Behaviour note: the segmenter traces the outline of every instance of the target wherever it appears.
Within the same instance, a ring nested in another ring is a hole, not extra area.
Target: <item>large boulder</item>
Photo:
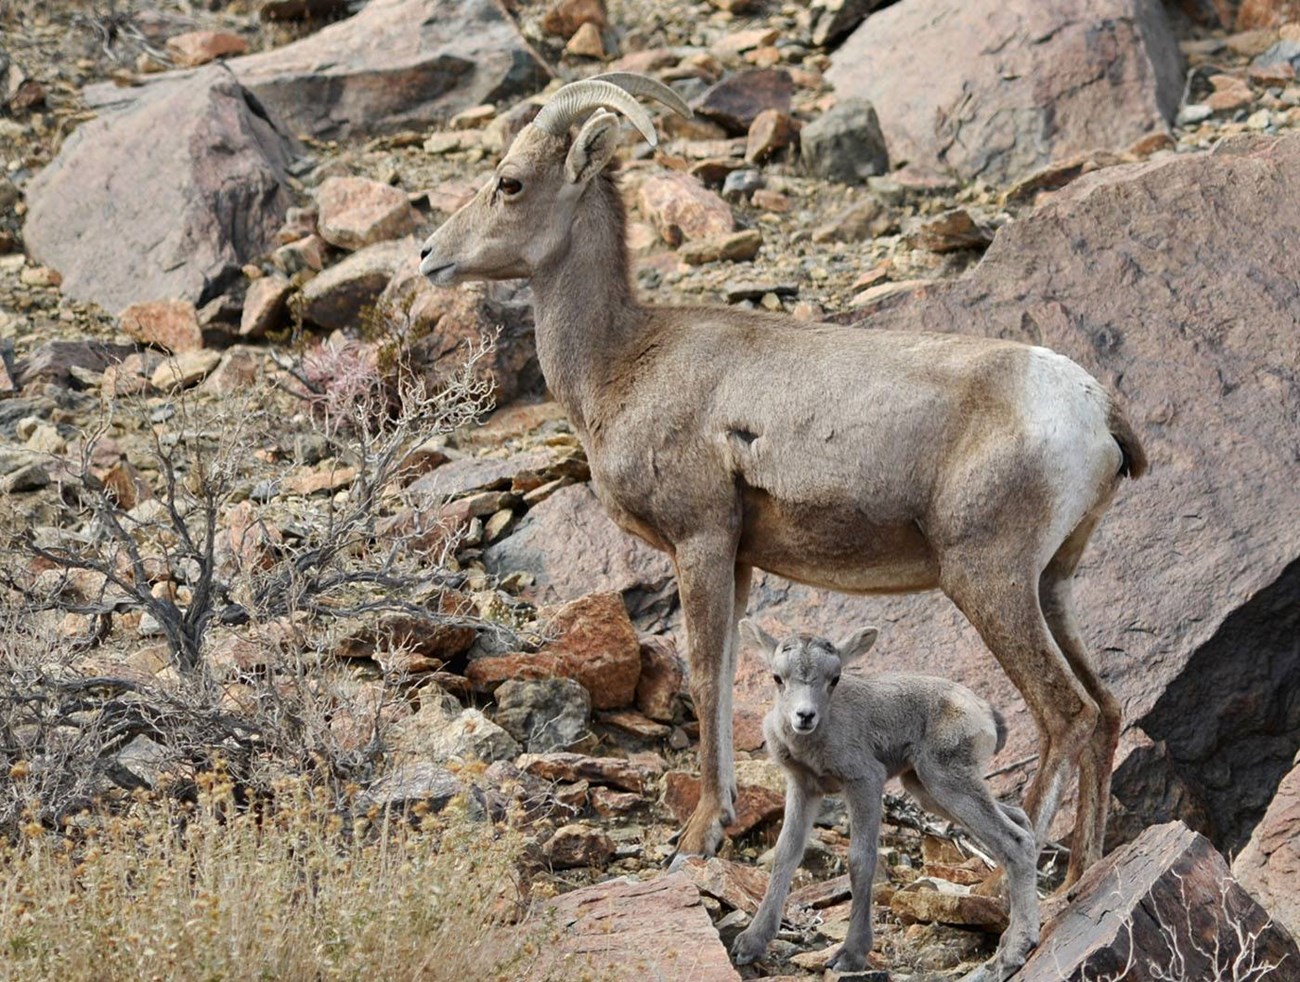
[[[1300,757],[1296,758],[1295,765],[1282,781],[1262,820],[1256,827],[1248,843],[1233,861],[1233,871],[1238,880],[1259,899],[1274,917],[1294,934],[1300,935],[1300,891],[1296,888],[1300,879]]]
[[[841,98],[866,99],[877,109],[891,161],[906,161],[917,171],[1004,182],[1056,160],[1094,149],[1124,149],[1151,133],[1165,132],[1180,100],[1183,83],[1180,55],[1158,0],[903,0],[870,16],[835,53],[827,76]]]
[[[675,582],[669,557],[619,529],[606,514],[589,485],[574,485],[560,490],[529,511],[511,536],[486,550],[483,557],[489,571],[503,575],[519,570],[532,574],[533,582],[523,595],[541,604],[573,600],[590,593],[612,591],[620,593],[633,620],[643,629],[662,624],[662,619],[676,603]]]
[[[26,191],[29,210],[23,237],[32,256],[63,273],[62,292],[78,299],[93,301],[114,312],[136,302],[180,298],[201,306],[235,281],[242,265],[272,248],[291,200],[287,170],[294,146],[254,95],[239,84],[225,67],[213,66],[137,89],[102,89],[98,103],[101,115],[77,128],[55,159],[34,178]]]
[[[1072,891],[1073,903],[1045,927],[1040,945],[1015,977],[1020,982],[1083,982],[1088,979],[1121,978],[1130,982],[1153,982],[1164,979],[1268,979],[1283,982],[1300,979],[1300,953],[1293,938],[1233,878],[1226,862],[1206,839],[1176,822],[1149,828],[1141,837],[1091,868]]]
[[[294,132],[332,138],[425,126],[482,103],[502,102],[537,91],[551,75],[496,0],[370,0],[357,14],[283,47],[231,60],[229,66]]]

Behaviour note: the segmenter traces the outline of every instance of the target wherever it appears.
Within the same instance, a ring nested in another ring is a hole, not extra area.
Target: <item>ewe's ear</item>
[[[739,624],[739,631],[742,641],[760,650],[766,660],[770,661],[778,643],[775,638],[769,635],[751,619],[742,619]]]
[[[840,655],[842,664],[846,665],[866,654],[874,644],[878,636],[878,629],[874,627],[864,627],[852,633],[846,637],[836,646]]]
[[[566,180],[572,184],[584,183],[600,173],[613,155],[618,146],[618,116],[603,110],[598,110],[587,121],[574,139],[567,156],[564,170]]]

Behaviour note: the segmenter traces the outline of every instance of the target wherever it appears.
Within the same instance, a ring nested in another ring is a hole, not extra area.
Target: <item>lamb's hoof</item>
[[[858,973],[865,971],[869,967],[866,953],[853,952],[841,947],[840,951],[827,963],[827,969],[841,974]]]
[[[734,963],[738,966],[750,964],[762,958],[766,951],[768,939],[757,936],[746,930],[736,937],[731,948],[731,953]]]
[[[994,957],[963,977],[960,982],[1002,982],[1013,977],[1024,966],[1030,952],[1038,945],[1032,938],[1001,945]]]

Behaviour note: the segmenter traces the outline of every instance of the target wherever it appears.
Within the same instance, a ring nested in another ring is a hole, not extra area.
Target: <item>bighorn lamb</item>
[[[842,791],[852,820],[849,864],[852,905],[846,940],[829,967],[841,972],[862,971],[872,948],[871,904],[885,779],[899,775],[908,791],[929,811],[960,823],[988,849],[1006,871],[1011,920],[993,960],[966,976],[966,980],[1006,979],[1022,966],[1039,937],[1035,838],[1028,817],[1020,808],[995,801],[983,777],[989,758],[1004,745],[1005,727],[1000,715],[969,689],[939,677],[898,674],[862,675],[841,671],[869,650],[877,637],[876,628],[863,628],[836,645],[820,637],[799,636],[778,642],[750,620],[740,622],[740,636],[763,651],[777,686],[777,697],[763,724],[768,752],[786,772],[785,816],[766,893],[751,925],[734,942],[732,951],[738,965],[758,960],[777,931],[785,900],[824,794]]]
[[[670,88],[643,76],[620,73],[564,86],[517,137],[480,193],[428,237],[420,270],[436,284],[527,277],[534,289],[537,351],[545,379],[584,442],[596,493],[617,524],[672,556],[686,623],[692,692],[700,724],[701,795],[678,840],[679,855],[714,853],[733,814],[732,701],[736,623],[745,608],[753,566],[820,587],[858,593],[943,590],[969,618],[1027,702],[1041,734],[1040,763],[1026,800],[1041,842],[1077,759],[1081,786],[1069,874],[1074,879],[1100,852],[1121,708],[1096,675],[1074,619],[1070,580],[1081,553],[1123,475],[1139,476],[1147,466],[1140,444],[1109,394],[1074,362],[1043,348],[986,338],[803,324],[786,317],[733,309],[644,307],[634,295],[625,243],[625,216],[613,163],[620,136],[616,108],[654,145],[654,123],[632,94],[646,94],[684,114],[687,108]]]

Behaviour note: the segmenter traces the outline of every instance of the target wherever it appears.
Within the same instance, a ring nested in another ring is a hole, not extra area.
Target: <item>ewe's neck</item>
[[[596,401],[610,371],[644,322],[644,311],[637,305],[629,278],[625,234],[625,215],[614,176],[601,174],[587,189],[580,201],[567,246],[532,276],[538,357],[547,385],[584,437],[598,414]]]

